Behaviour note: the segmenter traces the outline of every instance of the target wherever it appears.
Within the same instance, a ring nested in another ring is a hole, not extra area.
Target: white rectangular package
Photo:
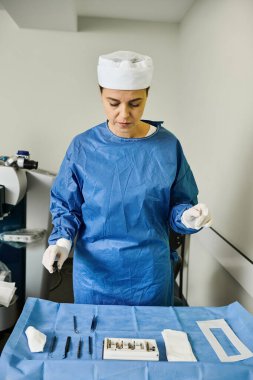
[[[157,345],[155,340],[153,339],[115,338],[108,338],[108,337],[104,339],[103,359],[126,360],[132,360],[159,361],[159,353]]]

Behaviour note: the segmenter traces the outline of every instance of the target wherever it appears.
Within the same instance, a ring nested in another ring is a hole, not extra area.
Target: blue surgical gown
[[[169,229],[184,234],[197,232],[196,230],[188,229],[181,223],[181,214],[197,202],[198,190],[191,170],[183,153],[180,143],[174,135],[162,126],[162,122],[145,121],[157,127],[155,134],[142,138],[125,138],[114,135],[110,130],[107,121],[96,126],[75,137],[69,147],[52,188],[50,209],[52,216],[53,228],[48,244],[55,244],[59,238],[65,238],[73,242],[77,234],[74,256],[73,275],[74,297],[76,303],[141,305],[172,305],[173,274],[169,243]]]

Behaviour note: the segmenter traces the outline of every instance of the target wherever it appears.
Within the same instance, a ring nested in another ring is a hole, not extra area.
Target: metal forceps
[[[58,338],[54,335],[51,342],[49,350],[49,356],[52,357],[53,357],[53,352],[56,346],[57,339]]]
[[[75,314],[73,317],[73,322],[74,332],[77,334],[79,334],[79,330],[77,328],[77,322]]]
[[[62,358],[64,359],[68,357],[67,356],[69,351],[71,341],[71,337],[69,335],[66,340],[65,346],[64,353]]]

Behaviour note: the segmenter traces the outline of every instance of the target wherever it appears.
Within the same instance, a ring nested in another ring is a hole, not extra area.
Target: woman
[[[197,205],[198,190],[191,170],[185,158],[180,144],[176,137],[162,126],[162,122],[141,120],[147,99],[153,71],[152,58],[132,52],[120,51],[99,57],[98,80],[107,121],[86,131],[75,137],[69,147],[51,191],[51,210],[54,228],[49,239],[49,246],[43,257],[43,264],[52,274],[54,262],[57,258],[59,270],[67,257],[77,233],[77,238],[74,255],[74,268],[73,273],[74,297],[76,303],[143,305],[171,305],[173,296],[172,291],[173,274],[170,256],[169,237],[169,228],[183,234],[198,232],[200,228],[209,226],[211,221],[207,208],[203,205]]]

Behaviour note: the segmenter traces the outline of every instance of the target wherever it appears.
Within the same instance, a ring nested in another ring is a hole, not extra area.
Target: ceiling
[[[126,0],[128,1],[120,0],[75,0],[78,15],[82,16],[114,18],[136,20],[168,22],[180,22],[181,20],[192,5],[195,0]]]
[[[0,0],[0,9],[4,8],[20,28],[71,31],[78,31],[78,17],[110,18],[145,21],[168,22],[179,23],[191,7],[195,0],[96,0]]]

